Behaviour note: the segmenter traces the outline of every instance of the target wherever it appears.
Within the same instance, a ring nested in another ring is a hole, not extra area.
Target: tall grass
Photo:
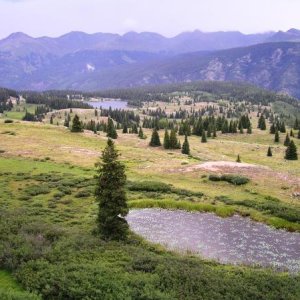
[[[185,201],[177,201],[169,199],[161,200],[141,199],[143,200],[136,200],[128,202],[129,208],[151,208],[174,209],[179,209],[188,211],[207,212],[215,213],[219,216],[223,217],[227,217],[232,216],[235,212],[234,208],[227,206],[217,206],[207,203],[197,203]]]

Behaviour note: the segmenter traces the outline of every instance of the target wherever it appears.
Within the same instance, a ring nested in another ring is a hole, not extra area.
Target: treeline
[[[223,99],[233,101],[240,101],[242,100],[251,102],[253,104],[258,104],[267,105],[270,103],[277,101],[282,101],[294,105],[299,106],[298,100],[286,95],[279,94],[244,83],[236,82],[196,81],[198,82],[170,84],[169,85],[147,86],[135,88],[117,89],[97,92],[89,95],[89,96],[108,98],[120,98],[124,100],[131,100],[138,104],[143,101],[151,101],[155,100],[169,102],[171,98],[171,93],[182,92],[198,101],[203,100],[203,97],[210,101]],[[212,94],[208,97],[202,92]]]
[[[76,99],[76,97],[72,94],[67,94],[67,92],[55,91],[51,91],[49,92],[40,92],[42,93],[34,92],[27,92],[23,93],[23,97],[25,98],[27,103],[34,104],[43,104],[51,108],[52,109],[58,109],[79,108],[87,109],[92,108],[90,105],[82,101],[74,100],[71,98]],[[70,96],[73,95],[73,97]]]
[[[10,97],[13,97],[19,99],[19,97],[16,91],[4,88],[0,88],[0,113],[2,113],[5,111],[9,111],[12,109],[13,105],[11,101],[8,101]]]

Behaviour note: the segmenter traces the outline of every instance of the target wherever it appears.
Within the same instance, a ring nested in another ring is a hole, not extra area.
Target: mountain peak
[[[22,32],[16,32],[11,34],[5,39],[8,40],[13,40],[22,39],[26,39],[31,38],[29,39],[33,38],[28,35]]]
[[[293,28],[292,28],[287,31],[288,33],[300,35],[300,30]]]

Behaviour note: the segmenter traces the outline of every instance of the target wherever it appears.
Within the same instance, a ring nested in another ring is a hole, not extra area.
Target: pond
[[[94,108],[98,108],[102,107],[104,109],[109,109],[110,106],[113,109],[124,109],[128,107],[128,103],[126,101],[116,100],[105,100],[101,101],[100,100],[96,101],[85,101]]]
[[[210,213],[189,212],[178,210],[146,209],[141,209],[137,210],[131,210],[126,218],[132,230],[146,239],[152,242],[162,244],[168,249],[183,252],[189,252],[197,254],[206,259],[213,259],[223,263],[237,264],[258,265],[266,267],[273,267],[279,270],[287,270],[294,273],[300,271],[300,233],[293,233],[281,230],[277,230],[264,224],[236,215],[229,218],[222,218]]]

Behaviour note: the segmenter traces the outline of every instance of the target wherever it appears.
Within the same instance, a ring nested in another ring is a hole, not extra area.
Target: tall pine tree
[[[101,161],[96,164],[97,169],[95,197],[99,207],[98,216],[98,227],[100,235],[103,239],[110,240],[125,240],[128,232],[128,224],[124,217],[128,214],[128,209],[126,199],[125,185],[126,183],[125,166],[118,160],[119,154],[115,148],[114,143],[111,139],[108,139],[106,147],[102,153]]]

